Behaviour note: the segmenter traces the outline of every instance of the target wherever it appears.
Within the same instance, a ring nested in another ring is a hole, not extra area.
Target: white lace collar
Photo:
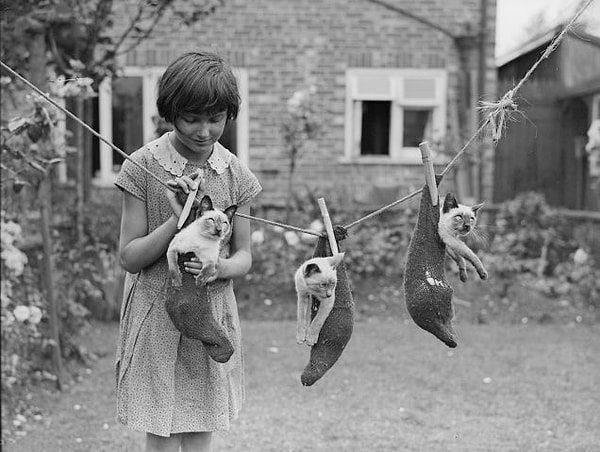
[[[148,144],[148,147],[155,160],[167,171],[176,177],[182,176],[188,160],[176,151],[170,142],[169,135],[169,131],[153,142]],[[214,146],[213,151],[207,161],[211,168],[215,170],[220,176],[229,166],[231,161],[232,155],[224,146],[217,142]]]

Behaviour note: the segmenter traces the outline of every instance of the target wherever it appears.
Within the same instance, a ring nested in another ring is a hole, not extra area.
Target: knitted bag
[[[202,341],[209,356],[217,362],[224,363],[229,360],[234,351],[231,341],[228,339],[225,328],[216,321],[213,311],[213,307],[208,298],[206,286],[196,286],[194,275],[184,270],[184,263],[194,257],[194,253],[188,253],[178,256],[178,263],[182,276],[182,286],[177,288],[167,286],[166,311],[177,329],[186,337]],[[194,207],[185,224],[186,227],[196,216]]]
[[[456,337],[451,321],[454,316],[454,309],[452,301],[453,289],[445,279],[444,261],[446,250],[445,246],[438,234],[438,224],[440,216],[439,206],[432,206],[429,188],[425,185],[422,192],[418,220],[409,245],[404,278],[405,294],[405,301],[409,314],[417,325],[435,336],[449,347],[453,348],[457,346]],[[439,184],[441,177],[436,175],[436,183]]]
[[[301,381],[304,386],[310,386],[322,377],[335,363],[339,358],[350,339],[353,330],[354,310],[354,304],[343,260],[337,267],[337,283],[335,291],[335,303],[320,332],[317,343],[311,349],[309,362],[306,366],[301,376]],[[328,240],[324,237],[319,237],[312,257],[323,257],[332,255]],[[336,242],[347,238],[347,231],[339,226],[334,226]],[[313,297],[312,314],[313,319],[318,309],[319,301]]]

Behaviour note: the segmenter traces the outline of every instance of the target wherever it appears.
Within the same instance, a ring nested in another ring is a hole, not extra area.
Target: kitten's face
[[[477,221],[477,212],[483,205],[483,203],[471,207],[458,203],[452,193],[448,193],[444,201],[440,219],[449,230],[455,235],[464,236],[471,232],[475,226]]]
[[[232,222],[237,206],[231,206],[223,211],[217,210],[213,208],[212,202],[209,196],[204,196],[200,204],[196,221],[200,230],[200,234],[207,237],[222,239],[230,232]]]
[[[343,252],[334,256],[329,257],[313,258],[307,262],[303,272],[305,282],[310,292],[320,299],[328,298],[334,295],[337,282],[336,268],[343,258]]]
[[[221,239],[226,236],[229,231],[230,227],[229,219],[227,217],[223,212],[213,210],[207,212],[198,218],[200,229],[200,233],[205,236],[210,236]]]

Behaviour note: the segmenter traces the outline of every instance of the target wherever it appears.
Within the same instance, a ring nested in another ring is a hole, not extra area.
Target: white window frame
[[[156,107],[156,86],[166,67],[155,67],[126,66],[123,71],[124,77],[142,77],[142,101],[143,115],[142,120],[143,142],[146,143],[154,139],[155,125],[152,118],[158,114]],[[237,128],[236,133],[237,155],[244,164],[248,165],[249,157],[249,128],[248,87],[248,73],[246,69],[235,68],[234,73],[237,79],[241,99],[241,103],[237,118]],[[107,78],[100,84],[98,93],[99,113],[99,133],[109,141],[113,142],[112,117],[112,78]],[[94,176],[94,183],[101,186],[113,184],[117,174],[113,169],[113,155],[112,148],[101,140],[99,149],[100,157],[100,169]]]
[[[430,139],[434,141],[441,140],[445,134],[446,128],[447,88],[447,74],[445,70],[435,69],[397,69],[349,68],[346,73],[346,93],[345,148],[344,161],[355,163],[378,163],[421,164],[421,157],[418,147],[406,147],[401,144],[403,133],[402,127],[404,110],[412,108],[432,108],[432,127]],[[388,155],[376,156],[365,156],[360,154],[360,146],[362,123],[362,101],[376,101],[378,100],[391,101],[389,150]],[[434,82],[435,90],[435,95],[428,98],[416,99],[404,92],[404,85],[407,80],[429,80]],[[371,85],[372,90],[364,89],[364,85]],[[362,91],[360,86],[361,82],[363,86]]]

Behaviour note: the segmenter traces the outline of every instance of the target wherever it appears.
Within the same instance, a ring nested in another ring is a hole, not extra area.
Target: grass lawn
[[[406,321],[372,319],[357,322],[352,339],[337,364],[311,388],[301,386],[299,376],[308,359],[308,347],[295,345],[294,323],[289,321],[243,321],[246,354],[247,402],[241,416],[230,431],[218,433],[214,441],[214,451],[275,452],[408,451],[595,452],[600,450],[600,325],[514,324],[476,325],[458,322],[459,347],[452,351],[432,336]],[[37,392],[32,400],[44,413],[41,421],[28,420],[24,427],[27,435],[3,446],[1,450],[19,452],[52,451],[142,451],[143,435],[115,424],[112,362],[117,328],[115,324],[95,324],[86,340],[100,357],[78,382],[62,393]]]

